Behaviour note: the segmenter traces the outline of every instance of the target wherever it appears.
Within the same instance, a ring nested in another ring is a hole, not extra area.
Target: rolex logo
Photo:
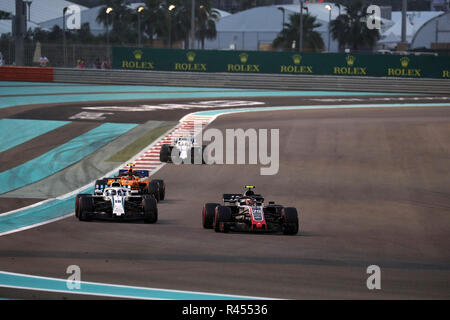
[[[346,58],[347,65],[351,67],[352,66],[353,66],[356,60],[356,58],[354,56],[348,55]]]
[[[247,62],[248,58],[248,54],[246,53],[242,53],[239,55],[241,63],[245,64]]]
[[[193,52],[188,52],[186,55],[189,62],[194,62],[196,54]]]
[[[401,64],[403,68],[407,68],[409,64],[410,60],[408,57],[403,57],[400,59],[401,63]]]
[[[136,50],[133,52],[135,58],[137,59],[135,60],[141,60],[143,53],[141,50]]]
[[[295,65],[299,65],[301,62],[302,57],[300,55],[296,54],[292,56],[293,61]]]

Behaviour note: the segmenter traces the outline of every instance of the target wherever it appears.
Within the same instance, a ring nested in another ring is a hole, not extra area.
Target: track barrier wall
[[[352,54],[315,54],[309,53],[299,54],[292,52],[226,51],[130,48],[113,47],[113,70],[93,69],[16,67],[10,66],[0,67],[0,80],[17,81],[28,81],[100,84],[203,87],[282,90],[298,90],[407,93],[446,94],[450,92],[450,57]]]
[[[450,58],[437,56],[391,55],[324,53],[267,52],[263,51],[237,51],[154,49],[147,48],[113,47],[113,69],[166,71],[189,72],[241,73],[282,74],[346,76],[388,77],[403,78],[417,78],[450,79]]]
[[[0,81],[18,81],[41,82],[53,82],[54,78],[54,68],[27,67],[7,66],[0,66]]]

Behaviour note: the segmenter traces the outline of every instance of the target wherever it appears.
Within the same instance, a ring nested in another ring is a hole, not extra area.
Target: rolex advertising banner
[[[306,53],[284,52],[248,51],[184,50],[174,49],[158,49],[113,47],[113,69],[195,72],[257,73],[268,74],[292,74],[351,76],[393,77],[450,79],[450,57],[402,55],[345,54],[339,53]]]

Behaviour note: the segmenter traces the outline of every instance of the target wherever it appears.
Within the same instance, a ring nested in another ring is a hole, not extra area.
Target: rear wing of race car
[[[238,199],[244,195],[241,194],[223,194],[223,200],[224,204],[226,202],[234,202],[238,200]]]
[[[239,198],[245,196],[242,194],[223,194],[223,201],[224,203],[229,202],[227,203],[232,203],[238,200]],[[264,202],[264,198],[259,194],[255,194],[250,197],[254,199],[259,203],[260,203]]]
[[[134,174],[140,177],[149,177],[150,175],[150,171],[148,170],[133,170]],[[126,169],[122,169],[120,170],[119,171],[119,176],[127,176],[128,174],[128,170]]]

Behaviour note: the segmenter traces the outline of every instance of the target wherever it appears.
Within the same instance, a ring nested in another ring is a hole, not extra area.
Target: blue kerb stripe
[[[57,121],[35,120],[11,119],[0,119],[0,152],[7,150],[55,129],[70,123],[67,121]]]
[[[265,97],[293,97],[316,96],[342,96],[381,95],[398,95],[400,94],[377,93],[357,92],[359,93],[345,92],[315,91],[262,91],[252,92],[248,91],[238,92],[178,92],[160,93],[156,92],[152,93],[129,93],[107,94],[97,94],[75,95],[71,94],[65,95],[36,96],[0,97],[0,109],[14,106],[50,103],[87,102],[96,101],[140,100],[159,99],[187,99],[233,97],[246,98]],[[179,88],[180,91],[184,89]]]
[[[37,206],[26,209],[4,216],[0,215],[0,234],[3,233],[27,227],[31,225],[39,224],[44,222],[62,217],[70,214],[74,212],[75,200],[75,195],[61,200],[52,200]],[[91,187],[81,191],[84,193],[92,194],[95,188]]]
[[[42,155],[12,169],[0,173],[0,194],[5,193],[41,180],[77,162],[126,132],[136,126],[136,124],[127,124],[105,123],[74,139]]]
[[[40,86],[34,87],[30,86],[20,87],[4,87],[0,86],[0,95],[28,95],[51,94],[59,93],[60,94],[83,93],[116,92],[114,93],[121,92],[126,93],[141,92],[156,93],[164,91],[167,92],[209,92],[211,91],[226,92],[236,91],[241,92],[255,92],[268,91],[261,89],[247,89],[213,88],[183,87],[152,86],[127,86],[101,85],[79,86],[69,86]]]
[[[12,287],[17,288],[45,291],[54,291],[74,294],[75,293],[79,294],[105,296],[111,296],[127,298],[159,299],[178,300],[255,300],[259,298],[239,296],[233,296],[218,294],[195,292],[162,289],[139,287],[125,286],[109,284],[94,283],[84,282],[80,282],[80,289],[68,289],[67,284],[67,280],[33,276],[10,273],[0,271],[0,286]]]
[[[224,109],[207,111],[202,111],[194,113],[194,115],[203,116],[214,116],[223,114],[243,112],[273,111],[296,110],[319,109],[333,109],[356,108],[397,108],[402,107],[406,108],[417,107],[450,107],[450,103],[434,103],[432,104],[387,104],[367,105],[363,104],[347,105],[324,105],[302,106],[291,106],[269,107],[247,108]]]

